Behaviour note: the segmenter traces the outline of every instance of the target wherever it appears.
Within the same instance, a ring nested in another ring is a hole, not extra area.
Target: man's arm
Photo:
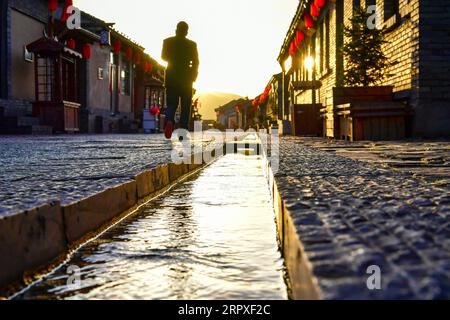
[[[166,61],[167,63],[169,59],[168,53],[168,49],[167,40],[164,40],[163,45],[162,53],[161,56],[162,60]]]
[[[194,82],[197,80],[199,67],[199,58],[197,45],[195,42],[193,48],[193,52],[192,65]]]

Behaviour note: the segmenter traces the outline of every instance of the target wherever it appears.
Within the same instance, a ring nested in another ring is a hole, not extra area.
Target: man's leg
[[[192,98],[192,88],[183,88],[181,95],[181,109],[180,124],[180,128],[184,129],[189,130],[190,122],[191,118]]]
[[[166,118],[166,123],[171,120],[173,124],[175,120],[176,109],[177,110],[179,102],[179,93],[176,87],[167,87],[166,90],[167,101]]]
[[[176,110],[177,110],[179,102],[179,93],[177,89],[178,88],[171,87],[167,87],[166,89],[167,103],[165,127],[165,136],[168,140],[169,139],[173,136],[172,135],[174,128]]]

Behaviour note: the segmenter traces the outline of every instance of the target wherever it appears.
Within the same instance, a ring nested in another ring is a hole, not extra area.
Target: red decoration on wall
[[[53,13],[54,12],[57,10],[58,6],[58,0],[49,0],[48,3],[48,10]]]
[[[83,47],[83,57],[86,59],[90,59],[92,54],[92,50],[90,45],[89,44],[85,44]]]
[[[314,27],[314,22],[312,18],[309,14],[305,14],[304,19],[306,28],[308,28],[309,29]]]
[[[120,40],[116,40],[113,45],[113,52],[118,53],[121,51],[122,45],[122,44]]]
[[[128,48],[125,53],[125,56],[127,60],[131,60],[132,56],[132,49],[130,48]]]
[[[144,72],[149,73],[152,71],[153,67],[153,65],[149,62],[145,62],[144,67]]]
[[[71,38],[67,40],[67,45],[66,43],[67,48],[74,50],[75,50],[76,46],[76,41],[72,38]]]
[[[135,64],[139,64],[141,62],[142,56],[140,52],[137,52],[135,55],[135,56],[134,60]]]
[[[325,6],[326,2],[326,0],[315,0],[314,3],[318,8],[321,8]]]
[[[157,107],[154,107],[150,108],[150,111],[151,115],[156,116],[160,114],[160,109]]]
[[[313,3],[310,6],[310,10],[311,16],[315,18],[319,17],[320,13],[320,11],[318,7]]]
[[[295,44],[298,48],[300,46],[301,42],[305,39],[305,35],[303,31],[299,30],[297,30],[295,38]]]
[[[289,49],[289,54],[290,56],[294,56],[296,54],[297,48],[295,45],[295,41],[292,41]]]
[[[67,9],[72,6],[73,6],[73,0],[66,0],[63,10],[61,18],[61,21],[65,22],[69,18],[69,14],[67,13]]]

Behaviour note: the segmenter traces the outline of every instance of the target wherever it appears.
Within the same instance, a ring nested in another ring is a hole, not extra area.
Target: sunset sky
[[[74,0],[75,6],[108,22],[116,22],[116,28],[143,46],[151,56],[160,61],[160,57],[163,39],[173,35],[178,22],[184,20],[190,24],[189,38],[197,42],[201,61],[199,78],[195,86],[201,92],[209,92],[213,91],[234,93],[251,98],[261,93],[272,75],[281,71],[280,67],[276,61],[282,42],[294,15],[299,0],[126,0]]]

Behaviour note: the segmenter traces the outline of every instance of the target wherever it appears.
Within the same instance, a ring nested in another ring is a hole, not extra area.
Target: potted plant
[[[385,29],[369,28],[367,24],[371,15],[359,6],[355,11],[349,25],[344,27],[344,35],[346,40],[342,49],[346,64],[344,75],[344,87],[334,88],[334,93],[336,104],[342,104],[360,101],[392,101],[393,86],[376,86],[388,77],[387,70],[392,64],[384,53],[382,49],[383,44],[388,43],[385,39],[386,32]]]

